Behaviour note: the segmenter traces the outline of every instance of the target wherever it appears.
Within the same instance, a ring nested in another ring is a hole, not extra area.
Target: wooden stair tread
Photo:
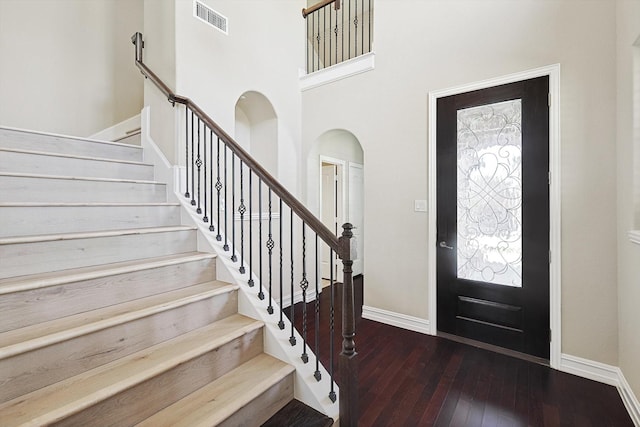
[[[34,178],[51,179],[60,180],[83,181],[117,182],[135,183],[146,184],[167,185],[156,181],[145,180],[123,179],[106,178],[88,177],[67,176],[61,175],[36,174],[30,173],[6,172],[0,171],[0,176],[27,178]]]
[[[247,333],[262,327],[264,323],[236,314],[204,327],[148,348],[144,350],[19,397],[0,405],[0,418],[4,427],[20,425],[44,425],[58,421],[118,393],[209,351],[213,350]]]
[[[0,151],[16,153],[38,155],[55,157],[59,157],[82,160],[98,161],[102,162],[115,163],[129,164],[133,165],[150,166],[154,166],[151,164],[137,161],[127,160],[114,159],[101,157],[81,156],[77,155],[53,152],[40,151],[34,150],[27,150],[12,148],[8,148],[0,147]]]
[[[180,206],[180,203],[166,202],[139,202],[141,203],[133,202],[64,202],[60,203],[52,202],[0,202],[0,208],[3,207],[117,207],[130,206],[135,207],[158,206]]]
[[[26,135],[35,135],[55,139],[72,140],[90,143],[94,143],[107,145],[117,147],[124,147],[133,149],[137,151],[142,151],[143,147],[119,142],[78,136],[62,134],[57,133],[26,129],[6,126],[0,126],[0,130],[10,132],[9,136],[4,134],[4,138],[11,138],[11,133]]]
[[[188,226],[166,226],[164,227],[155,227],[100,231],[88,232],[70,233],[43,235],[23,236],[0,238],[0,245],[18,244],[70,240],[97,238],[135,235],[146,234],[196,230],[196,227]]]
[[[126,302],[49,321],[5,332],[0,334],[0,359],[9,357],[38,348],[60,342],[126,322],[217,295],[237,290],[239,286],[217,281],[213,281]]]
[[[0,279],[0,295],[15,292],[20,292],[68,283],[133,272],[206,259],[212,259],[217,257],[215,253],[197,252],[188,252],[158,257],[114,263],[50,272]]]
[[[180,427],[213,426],[219,424],[265,391],[271,386],[295,371],[294,367],[265,354],[261,354],[161,411],[136,426],[143,427],[156,427],[169,426]]]

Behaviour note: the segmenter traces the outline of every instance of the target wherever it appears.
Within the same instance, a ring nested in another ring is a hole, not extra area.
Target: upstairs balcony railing
[[[355,311],[352,266],[352,224],[345,223],[340,238],[329,229],[190,99],[176,94],[151,70],[143,63],[143,41],[141,33],[135,33],[131,39],[135,46],[135,63],[141,71],[164,95],[173,106],[184,105],[185,130],[184,153],[186,160],[184,181],[186,185],[184,196],[204,222],[209,224],[209,230],[236,265],[238,273],[248,279],[247,284],[264,303],[264,311],[278,319],[278,327],[288,336],[290,345],[299,349],[302,362],[315,364],[315,381],[321,381],[320,354],[328,354],[329,363],[326,368],[331,378],[328,396],[333,403],[338,398],[334,385],[334,333],[338,280],[332,267],[329,279],[329,308],[320,307],[321,278],[319,266],[324,248],[328,247],[330,260],[336,253],[342,261],[343,269],[341,308],[342,350],[337,358],[339,370],[336,379],[339,385],[339,413],[341,426],[357,426],[358,416],[357,378],[358,374],[355,346]],[[297,331],[303,342],[295,339],[293,297],[300,290],[302,295],[302,331]],[[287,291],[291,295],[290,330],[285,331],[283,296]],[[326,322],[322,330],[329,330],[329,339],[321,343],[321,322]],[[316,357],[308,355],[311,350]]]
[[[307,50],[306,61],[307,73],[312,73],[370,52],[372,48],[373,0],[324,0],[311,7],[302,10],[302,14],[306,21],[306,34]]]

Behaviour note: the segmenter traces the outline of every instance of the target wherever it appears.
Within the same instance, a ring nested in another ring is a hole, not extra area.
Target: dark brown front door
[[[549,133],[548,76],[437,99],[437,223],[438,227],[437,276],[438,330],[548,359],[549,352]]]

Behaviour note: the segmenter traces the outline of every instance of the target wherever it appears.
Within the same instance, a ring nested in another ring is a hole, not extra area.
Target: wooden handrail
[[[324,0],[310,7],[305,9],[304,7],[302,10],[302,14],[303,18],[305,18],[310,14],[318,10],[323,8],[328,5],[332,3],[335,3],[335,10],[339,10],[340,8],[340,0]]]
[[[142,61],[142,33],[135,33],[131,40],[136,46],[136,64],[144,76],[156,85],[172,104],[179,103],[188,106],[202,122],[206,124],[241,160],[315,232],[331,248],[343,259],[350,255],[343,250],[344,245],[340,245],[338,237],[327,227],[261,165],[254,159],[196,104],[188,98],[176,94],[152,71]]]

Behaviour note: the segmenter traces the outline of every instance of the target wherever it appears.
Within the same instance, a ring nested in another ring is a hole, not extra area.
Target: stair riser
[[[216,259],[205,259],[190,262],[104,277],[27,291],[10,293],[0,297],[0,332],[7,331],[75,314],[170,291],[215,280],[216,276]]]
[[[4,278],[53,271],[155,257],[197,251],[197,236],[194,230],[177,231],[90,238],[15,244],[8,244],[0,246],[0,278]]]
[[[0,176],[0,192],[3,196],[3,201],[20,202],[40,202],[63,203],[81,202],[85,203],[96,202],[142,203],[165,202],[167,197],[165,184],[160,183],[104,181],[45,178],[22,176]]]
[[[4,402],[66,378],[96,367],[206,325],[233,314],[237,311],[237,292],[229,292],[149,316],[38,349],[3,360],[0,364],[0,378],[5,379],[0,390],[0,402]]]
[[[57,426],[78,426],[95,425],[98,419],[100,427],[131,425],[138,423],[160,410],[219,377],[262,352],[263,338],[262,329],[257,329],[213,351],[207,353],[180,365],[139,385],[101,402],[55,424]]]
[[[4,172],[26,173],[65,176],[141,180],[154,180],[153,165],[125,163],[116,161],[105,161],[56,156],[40,154],[14,152],[10,151],[0,151],[0,170]]]
[[[78,232],[118,230],[153,227],[174,226],[180,224],[180,206],[152,205],[144,205],[142,206],[20,206],[0,207],[0,220],[9,226],[0,228],[0,237],[26,236]]]
[[[268,420],[289,402],[294,398],[294,377],[292,373],[274,385],[255,399],[221,423],[216,427],[234,427],[238,426],[249,427],[258,427]]]
[[[4,129],[0,129],[0,147],[6,148],[28,150],[80,156],[96,157],[130,161],[142,161],[142,150],[138,147],[124,145],[108,144],[77,139],[60,137],[16,131]]]

